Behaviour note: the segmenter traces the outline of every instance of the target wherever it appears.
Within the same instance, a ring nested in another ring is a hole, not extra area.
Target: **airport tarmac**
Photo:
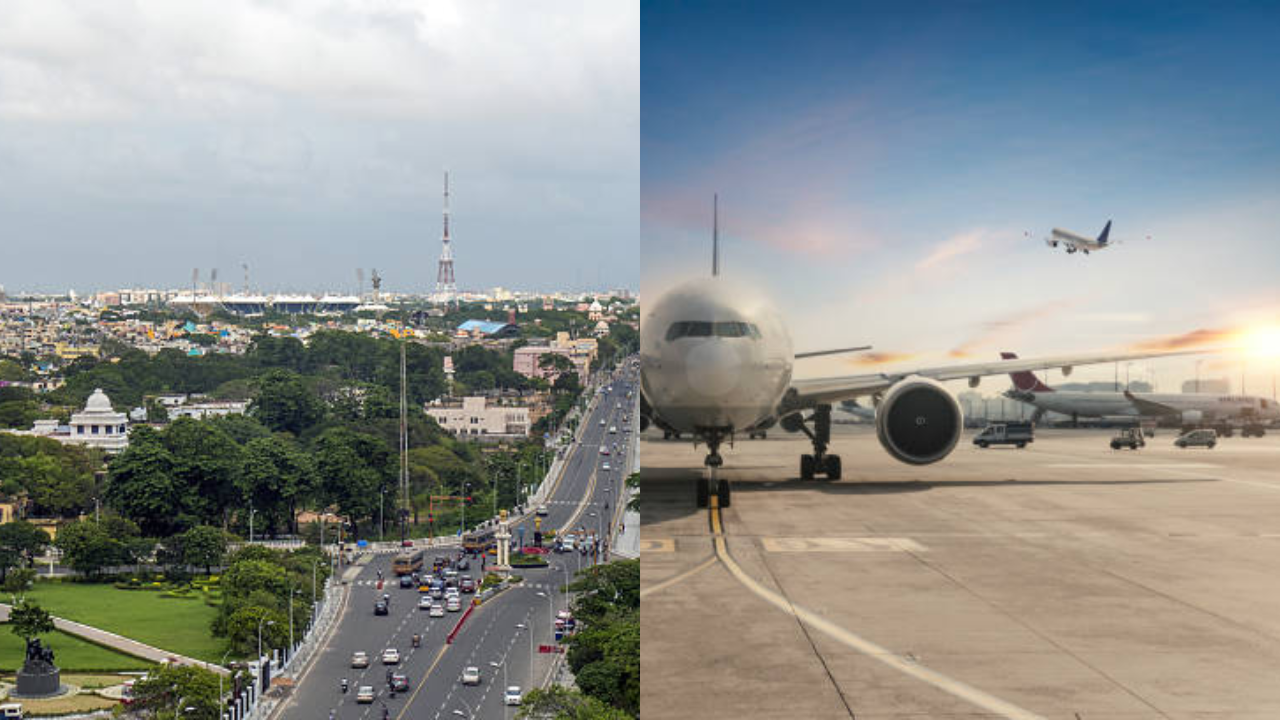
[[[899,464],[882,451],[870,426],[838,426],[831,449],[843,457],[845,478],[838,482],[798,481],[798,456],[810,448],[804,437],[780,432],[727,449],[721,476],[734,482],[732,506],[719,512],[723,542],[716,552],[713,511],[694,508],[694,486],[706,450],[646,432],[642,445],[642,714],[643,718],[986,718],[1256,720],[1280,718],[1280,432],[1260,439],[1226,438],[1214,450],[1173,448],[1174,431],[1163,431],[1139,452],[1109,450],[1107,430],[1043,430],[1027,449],[973,447],[968,432],[948,460],[924,468]]]

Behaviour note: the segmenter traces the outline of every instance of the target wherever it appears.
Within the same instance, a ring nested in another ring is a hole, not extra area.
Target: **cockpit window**
[[[735,321],[712,322],[698,321],[679,321],[672,324],[667,331],[666,340],[671,341],[686,337],[715,337],[736,338],[745,337],[759,340],[761,336],[759,329],[754,324]]]

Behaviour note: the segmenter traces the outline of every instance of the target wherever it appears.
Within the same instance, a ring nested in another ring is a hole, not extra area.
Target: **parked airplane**
[[[1037,409],[1032,420],[1038,420],[1046,412],[1051,411],[1069,416],[1075,421],[1081,418],[1150,418],[1173,417],[1183,426],[1243,424],[1249,434],[1264,435],[1263,425],[1280,418],[1280,406],[1273,400],[1256,396],[1203,393],[1158,394],[1154,393],[1076,391],[1058,391],[1046,385],[1032,371],[1018,370],[1009,373],[1014,385],[1004,396],[1032,405]],[[1016,353],[1002,352],[1001,357],[1007,361],[1016,360]]]
[[[924,465],[944,459],[957,444],[963,425],[960,405],[939,382],[966,378],[974,388],[982,377],[1011,371],[1061,367],[1066,373],[1075,365],[1103,363],[1181,353],[1096,354],[981,363],[837,377],[798,379],[792,377],[795,358],[787,326],[779,313],[754,289],[739,287],[719,276],[718,232],[713,230],[712,278],[686,282],[660,296],[643,318],[641,330],[641,430],[653,423],[668,433],[688,433],[707,444],[706,466],[712,469],[711,478],[701,477],[697,490],[698,505],[704,507],[713,491],[722,507],[730,504],[729,482],[718,482],[714,471],[722,465],[721,444],[736,437],[780,425],[785,431],[805,433],[812,441],[813,453],[800,456],[800,478],[807,480],[820,473],[833,480],[841,478],[842,466],[840,456],[829,454],[832,403],[869,396],[874,399],[877,436],[884,449],[901,462]]]
[[[1050,247],[1058,247],[1059,243],[1064,246],[1068,254],[1072,254],[1078,251],[1087,254],[1091,251],[1101,250],[1115,243],[1109,243],[1109,234],[1111,227],[1111,220],[1108,220],[1102,231],[1096,239],[1091,239],[1070,231],[1054,228],[1046,242]]]

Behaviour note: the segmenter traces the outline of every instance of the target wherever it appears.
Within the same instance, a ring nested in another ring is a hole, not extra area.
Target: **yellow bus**
[[[424,554],[422,550],[416,550],[399,554],[394,558],[393,565],[393,571],[397,576],[408,575],[420,571],[423,566],[423,560]]]

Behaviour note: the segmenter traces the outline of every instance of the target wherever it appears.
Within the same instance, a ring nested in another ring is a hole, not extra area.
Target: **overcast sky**
[[[423,292],[433,289],[440,246],[442,173],[450,170],[456,278],[460,287],[571,288],[638,285],[639,101],[639,10],[635,0],[538,1],[412,0],[293,2],[131,0],[123,1],[8,0],[0,11],[0,282],[11,291],[188,286],[195,267],[205,280],[213,267],[238,290],[247,262],[255,290],[356,290],[356,267],[377,268],[387,290]]]
[[[749,11],[734,3],[685,4],[646,2],[642,23],[642,290],[647,294],[681,277],[709,272],[712,192],[720,192],[723,274],[747,279],[774,297],[790,321],[798,351],[872,343],[882,355],[802,361],[799,374],[844,374],[900,366],[994,359],[1002,349],[1029,355],[1180,345],[1187,333],[1212,341],[1239,328],[1280,322],[1280,97],[1273,80],[1280,72],[1280,11],[1267,5],[1180,3],[916,3],[906,12],[891,4],[819,2]],[[1048,248],[1042,240],[1056,226],[1095,237],[1109,218],[1122,245],[1086,257]],[[1167,361],[1131,368],[1134,374],[1152,371],[1164,391],[1195,371],[1191,360]],[[1274,360],[1250,362],[1250,390],[1270,393]],[[1239,361],[1215,357],[1201,367],[1205,374],[1239,376]],[[1113,377],[1109,367],[1077,371],[1073,378]]]

